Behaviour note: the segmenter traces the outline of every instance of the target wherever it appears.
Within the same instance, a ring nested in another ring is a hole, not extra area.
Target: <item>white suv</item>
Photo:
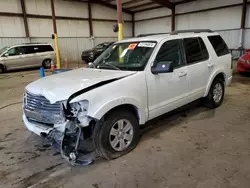
[[[143,125],[150,120],[200,98],[204,98],[204,103],[211,108],[215,108],[222,104],[224,93],[224,89],[232,80],[232,71],[231,56],[227,46],[220,35],[209,30],[196,30],[192,31],[182,31],[165,34],[133,38],[115,43],[100,56],[95,62],[91,64],[91,68],[83,68],[40,79],[28,85],[24,94],[23,117],[24,123],[28,129],[51,142],[71,164],[89,164],[97,155],[109,159],[113,159],[129,152],[138,144],[140,137],[139,125]]]

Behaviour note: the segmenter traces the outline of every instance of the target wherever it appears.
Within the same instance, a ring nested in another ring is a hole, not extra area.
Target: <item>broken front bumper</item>
[[[92,139],[84,139],[83,128],[77,126],[77,122],[68,120],[61,124],[56,124],[52,127],[47,125],[35,122],[28,120],[24,113],[23,118],[24,123],[28,130],[38,135],[43,138],[52,145],[55,150],[61,153],[62,157],[67,160],[70,164],[75,165],[87,165],[92,164],[96,157],[96,153],[95,148],[93,144]]]

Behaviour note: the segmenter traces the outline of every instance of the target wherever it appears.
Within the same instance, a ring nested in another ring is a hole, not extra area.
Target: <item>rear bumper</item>
[[[232,81],[232,76],[230,77],[226,80],[226,86],[230,85]]]

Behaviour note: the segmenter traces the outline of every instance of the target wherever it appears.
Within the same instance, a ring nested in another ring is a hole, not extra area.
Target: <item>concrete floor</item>
[[[38,71],[32,71],[14,72],[0,75],[0,188],[31,188],[39,187],[54,188],[60,187],[71,188],[113,188],[117,187],[128,188],[140,187],[145,188],[159,187],[208,188],[227,188],[232,187],[239,188],[250,187],[250,101],[249,97],[250,91],[250,77],[235,75],[232,85],[226,91],[225,101],[222,106],[214,111],[193,104],[175,113],[167,115],[153,122],[142,130],[142,138],[137,148],[127,155],[112,161],[99,160],[87,167],[71,167],[41,139],[37,136],[27,131],[22,122],[22,96],[25,86],[32,81],[39,78]]]

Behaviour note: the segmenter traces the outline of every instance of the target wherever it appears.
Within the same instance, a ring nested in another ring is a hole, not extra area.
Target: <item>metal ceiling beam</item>
[[[117,10],[117,9],[116,5],[113,5],[101,0],[92,0],[88,2],[92,3],[99,4],[107,7],[112,9]],[[131,14],[133,13],[129,10],[122,8],[122,11],[129,14]]]
[[[153,2],[149,2],[147,3],[138,5],[129,7],[129,9],[139,9],[145,7],[147,7],[153,5],[158,5]]]
[[[130,1],[122,3],[122,6],[125,6],[132,5],[138,2],[145,1],[143,0],[133,0],[131,1]]]
[[[26,37],[29,38],[30,36],[28,24],[27,17],[26,9],[25,5],[25,1],[23,0],[21,0],[21,5],[23,17],[25,29]]]
[[[167,0],[151,0],[154,2],[161,5],[166,7],[172,10],[173,10],[174,6],[175,5]]]

